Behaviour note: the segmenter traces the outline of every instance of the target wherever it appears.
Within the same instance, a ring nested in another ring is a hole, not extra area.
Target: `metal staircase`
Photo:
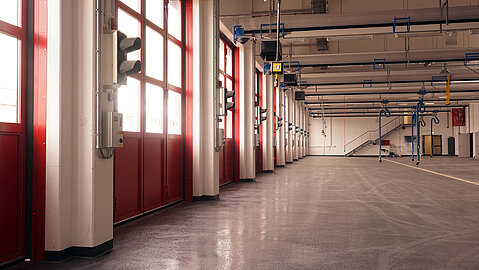
[[[379,140],[379,128],[375,130],[371,130],[367,131],[354,139],[345,145],[345,156],[351,156],[359,151],[368,145],[373,144],[377,144]],[[381,126],[382,132],[382,137],[388,136],[388,135],[405,126],[404,121],[404,116],[400,116],[393,119],[385,124]]]

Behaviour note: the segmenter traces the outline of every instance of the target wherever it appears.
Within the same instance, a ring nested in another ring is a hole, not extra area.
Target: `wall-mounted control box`
[[[123,116],[121,113],[111,112],[102,112],[102,148],[114,148],[123,147]]]
[[[255,134],[255,145],[258,149],[260,145],[260,141],[259,134]]]

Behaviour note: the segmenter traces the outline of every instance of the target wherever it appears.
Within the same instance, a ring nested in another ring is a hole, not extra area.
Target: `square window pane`
[[[17,26],[20,26],[20,19],[19,12],[21,9],[21,1],[19,0],[2,0],[1,2],[0,15],[0,20]]]
[[[164,5],[164,1],[162,0],[147,0],[146,3],[146,16],[148,20],[149,20],[156,25],[160,27],[163,27],[163,21]]]
[[[174,43],[168,40],[168,83],[175,86],[180,87],[182,86],[182,68],[181,70],[182,62],[182,52],[180,47]]]
[[[146,86],[146,132],[153,133],[163,133],[163,88],[157,86],[152,84],[147,83]]]
[[[233,116],[233,111],[228,110],[227,114],[226,125],[226,138],[233,138]]]
[[[231,76],[233,76],[233,56],[232,51],[229,47],[225,47],[227,48],[226,59],[226,73]]]
[[[120,9],[118,9],[118,27],[119,31],[120,31],[129,37],[141,37],[140,32],[140,23],[136,18],[132,16]],[[140,60],[140,50],[134,52],[128,53],[128,60]]]
[[[159,80],[163,80],[163,70],[164,72],[163,65],[164,65],[163,60],[164,51],[163,44],[163,36],[159,33],[152,29],[146,26],[146,45],[145,43],[146,49],[146,75],[155,78]]]
[[[124,131],[139,132],[140,130],[140,82],[134,78],[128,77],[128,84],[123,86],[118,89],[118,112],[123,114],[123,125]]]
[[[139,13],[140,13],[141,9],[141,4],[140,6],[141,0],[119,0],[122,2],[126,5],[131,8],[135,11]]]
[[[227,80],[226,85],[226,89],[229,91],[235,90],[233,88],[232,80],[228,79]]]
[[[225,70],[225,56],[224,47],[224,43],[221,39],[220,41],[219,54],[219,69],[223,71]]]
[[[181,6],[181,1],[179,0],[170,0],[168,6],[168,32],[176,38],[181,41],[182,27]]]
[[[0,58],[2,62],[0,66],[0,122],[15,123],[19,122],[18,121],[18,53],[19,41],[15,38],[0,33],[0,43],[2,47],[0,51]]]
[[[170,90],[168,93],[168,134],[175,134],[180,135],[181,133],[181,109],[182,107],[181,94],[178,93],[174,91]]]

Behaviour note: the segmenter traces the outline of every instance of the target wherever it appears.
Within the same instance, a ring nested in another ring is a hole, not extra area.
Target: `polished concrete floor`
[[[232,185],[221,189],[220,201],[185,203],[132,222],[115,229],[114,251],[92,259],[73,258],[61,263],[24,263],[11,269],[348,269],[435,269],[453,269],[468,270],[479,269],[479,186],[387,161],[380,164],[376,158],[341,158],[307,157],[272,174],[259,175],[256,182]],[[420,168],[447,174],[462,179],[479,182],[479,160],[440,157],[433,159],[424,158]],[[393,159],[393,161],[412,165],[410,158]]]

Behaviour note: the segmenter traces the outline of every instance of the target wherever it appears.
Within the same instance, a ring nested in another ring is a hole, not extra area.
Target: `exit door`
[[[433,149],[433,155],[442,155],[442,136],[440,135],[433,135],[433,145],[432,143]],[[431,136],[429,135],[427,135],[423,137],[423,146],[424,154],[427,155],[431,155]]]

